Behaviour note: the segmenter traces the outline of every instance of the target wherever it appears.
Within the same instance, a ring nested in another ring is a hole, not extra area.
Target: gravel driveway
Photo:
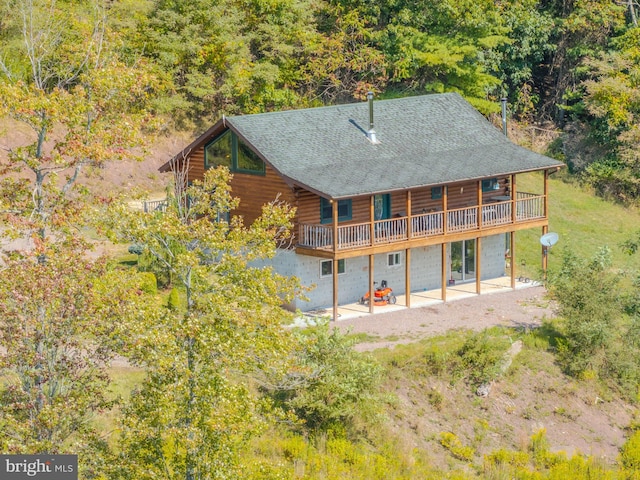
[[[399,310],[387,313],[380,313],[357,318],[341,320],[335,323],[335,327],[353,334],[366,333],[373,338],[357,345],[355,349],[363,351],[389,347],[399,344],[413,342],[425,337],[441,334],[453,329],[471,329],[480,330],[497,325],[531,327],[539,326],[544,318],[552,318],[554,314],[553,304],[548,300],[544,286],[533,286],[504,292],[479,295],[423,307]]]

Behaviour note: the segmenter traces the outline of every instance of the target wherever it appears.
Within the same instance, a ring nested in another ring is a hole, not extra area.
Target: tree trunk
[[[634,0],[628,0],[628,2],[629,12],[631,17],[632,23],[634,27],[638,27],[638,22],[636,13],[635,8]]]
[[[187,357],[187,371],[189,376],[188,383],[188,399],[187,412],[185,420],[185,425],[188,431],[185,465],[185,476],[186,480],[195,480],[195,475],[196,461],[191,451],[191,442],[193,439],[193,434],[191,430],[192,420],[192,412],[195,401],[195,360],[194,349],[195,339],[190,336],[186,339]],[[193,301],[191,293],[191,270],[189,270],[185,279],[185,284],[187,305],[185,315],[185,320],[189,320],[193,306]]]

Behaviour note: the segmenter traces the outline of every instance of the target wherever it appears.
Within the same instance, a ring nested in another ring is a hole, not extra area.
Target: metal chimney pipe
[[[502,107],[502,120],[503,134],[508,137],[507,128],[507,99],[508,98],[504,97],[501,99]]]
[[[368,103],[369,109],[369,129],[371,132],[374,128],[374,120],[373,107],[373,103],[374,93],[370,90],[367,94]]]
[[[367,134],[367,136],[371,143],[378,144],[379,142],[376,137],[376,133],[374,129],[373,99],[374,94],[371,90],[367,94],[368,103],[369,107],[369,121],[370,125]]]

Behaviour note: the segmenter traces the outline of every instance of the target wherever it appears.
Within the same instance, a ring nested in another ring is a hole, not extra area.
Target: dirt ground
[[[627,428],[635,414],[635,407],[618,398],[606,396],[596,382],[578,381],[564,375],[551,353],[539,353],[538,363],[520,365],[509,374],[492,382],[489,395],[480,397],[463,382],[452,385],[432,377],[417,379],[390,378],[387,388],[396,395],[398,404],[389,419],[393,431],[405,441],[408,448],[417,448],[430,453],[432,463],[446,469],[452,459],[438,442],[440,432],[454,432],[465,445],[472,445],[476,450],[475,461],[481,463],[483,455],[500,448],[525,448],[531,435],[544,428],[552,451],[564,451],[568,456],[578,453],[594,455],[607,463],[613,463],[626,439]],[[336,322],[335,327],[353,334],[362,334],[363,340],[355,348],[361,351],[389,348],[455,329],[469,329],[480,330],[497,325],[535,329],[546,318],[554,318],[554,305],[547,297],[543,286],[533,286],[512,291],[481,295],[434,305],[379,314]],[[432,402],[435,397],[442,399],[437,409]]]
[[[480,330],[496,325],[531,327],[539,326],[544,318],[551,318],[555,315],[553,306],[547,298],[545,289],[540,285],[503,292],[481,295],[434,305],[382,313],[353,319],[341,320],[335,323],[336,328],[355,334],[366,334],[371,337],[375,337],[358,344],[356,348],[361,351],[372,350],[412,342],[430,336],[440,334],[453,329],[469,329]]]

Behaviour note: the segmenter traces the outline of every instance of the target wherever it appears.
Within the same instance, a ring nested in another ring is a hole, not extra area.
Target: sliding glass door
[[[475,279],[475,251],[476,253],[475,244],[476,244],[475,239],[456,242],[449,243],[450,253],[450,279],[460,282],[470,281]]]

